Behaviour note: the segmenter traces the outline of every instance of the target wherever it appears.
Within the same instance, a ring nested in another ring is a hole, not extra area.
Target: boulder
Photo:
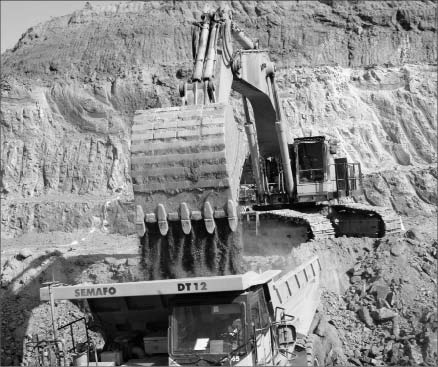
[[[371,312],[371,315],[374,320],[380,322],[391,320],[398,316],[398,314],[390,309],[386,308],[387,307],[383,307],[381,308]]]
[[[373,322],[373,320],[370,314],[368,307],[364,306],[358,311],[358,315],[361,321],[362,321],[371,329],[373,329],[375,326]]]

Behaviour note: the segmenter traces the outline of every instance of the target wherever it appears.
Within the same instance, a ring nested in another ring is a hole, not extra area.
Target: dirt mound
[[[438,242],[427,243],[407,238],[403,239],[387,239],[375,242],[375,249],[359,259],[357,263],[348,271],[351,285],[342,298],[328,292],[322,297],[327,315],[338,330],[342,330],[345,352],[352,364],[360,365],[436,365],[438,358],[437,343],[438,319],[436,311],[437,306],[436,287],[436,265]]]
[[[321,242],[313,241],[293,248],[289,256],[278,255],[272,256],[244,256],[244,265],[247,270],[261,271],[271,269],[284,269],[291,268],[315,255],[319,257],[322,268],[321,280],[323,289],[320,310],[325,320],[321,323],[320,330],[313,330],[327,345],[331,343],[332,337],[326,336],[324,322],[334,326],[342,346],[339,358],[328,361],[332,364],[366,366],[407,365],[435,365],[438,361],[437,341],[436,336],[438,331],[436,267],[438,246],[435,218],[423,217],[413,220],[405,217],[404,221],[407,231],[403,237],[396,236],[380,239],[370,239],[338,238]]]
[[[432,217],[436,216],[436,204],[438,199],[437,182],[437,166],[432,166],[427,168],[412,168],[383,171],[366,175],[363,181],[366,200],[373,205],[391,207],[399,214],[413,218],[417,216],[428,216]]]

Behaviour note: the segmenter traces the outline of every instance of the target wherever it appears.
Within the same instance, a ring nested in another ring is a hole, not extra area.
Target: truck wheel
[[[323,347],[321,342],[320,337],[314,334],[310,334],[307,339],[305,345],[306,357],[307,367],[318,367],[324,365],[324,357],[321,352]]]

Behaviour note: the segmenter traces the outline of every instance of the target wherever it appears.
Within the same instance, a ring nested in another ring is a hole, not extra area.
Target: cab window
[[[269,326],[269,316],[267,307],[263,292],[264,291],[260,290],[255,295],[252,301],[250,310],[251,316],[251,322],[253,322],[256,328],[256,329],[260,329],[265,328]]]
[[[262,292],[258,293],[260,294],[259,302],[261,321],[261,326],[264,328],[269,326],[269,315],[268,310],[265,299]]]
[[[259,305],[258,300],[255,300],[255,302],[251,307],[251,320],[257,330],[261,328],[261,323]]]

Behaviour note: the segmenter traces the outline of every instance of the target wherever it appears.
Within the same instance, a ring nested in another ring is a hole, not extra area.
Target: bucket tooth
[[[139,237],[143,237],[143,234],[144,236],[146,230],[145,223],[145,216],[142,208],[140,205],[136,205],[136,221],[135,223],[136,231]]]
[[[164,236],[166,235],[169,229],[169,226],[167,218],[167,214],[165,208],[163,204],[158,204],[157,211],[158,224],[161,235]]]
[[[228,216],[228,223],[231,231],[234,232],[236,231],[238,224],[237,208],[236,203],[232,200],[228,200],[227,205],[226,211]]]
[[[180,205],[180,214],[182,229],[184,234],[188,235],[191,231],[191,227],[190,212],[187,203],[183,202]]]
[[[214,213],[210,203],[207,200],[204,204],[203,213],[205,225],[207,232],[211,234],[215,231]]]

